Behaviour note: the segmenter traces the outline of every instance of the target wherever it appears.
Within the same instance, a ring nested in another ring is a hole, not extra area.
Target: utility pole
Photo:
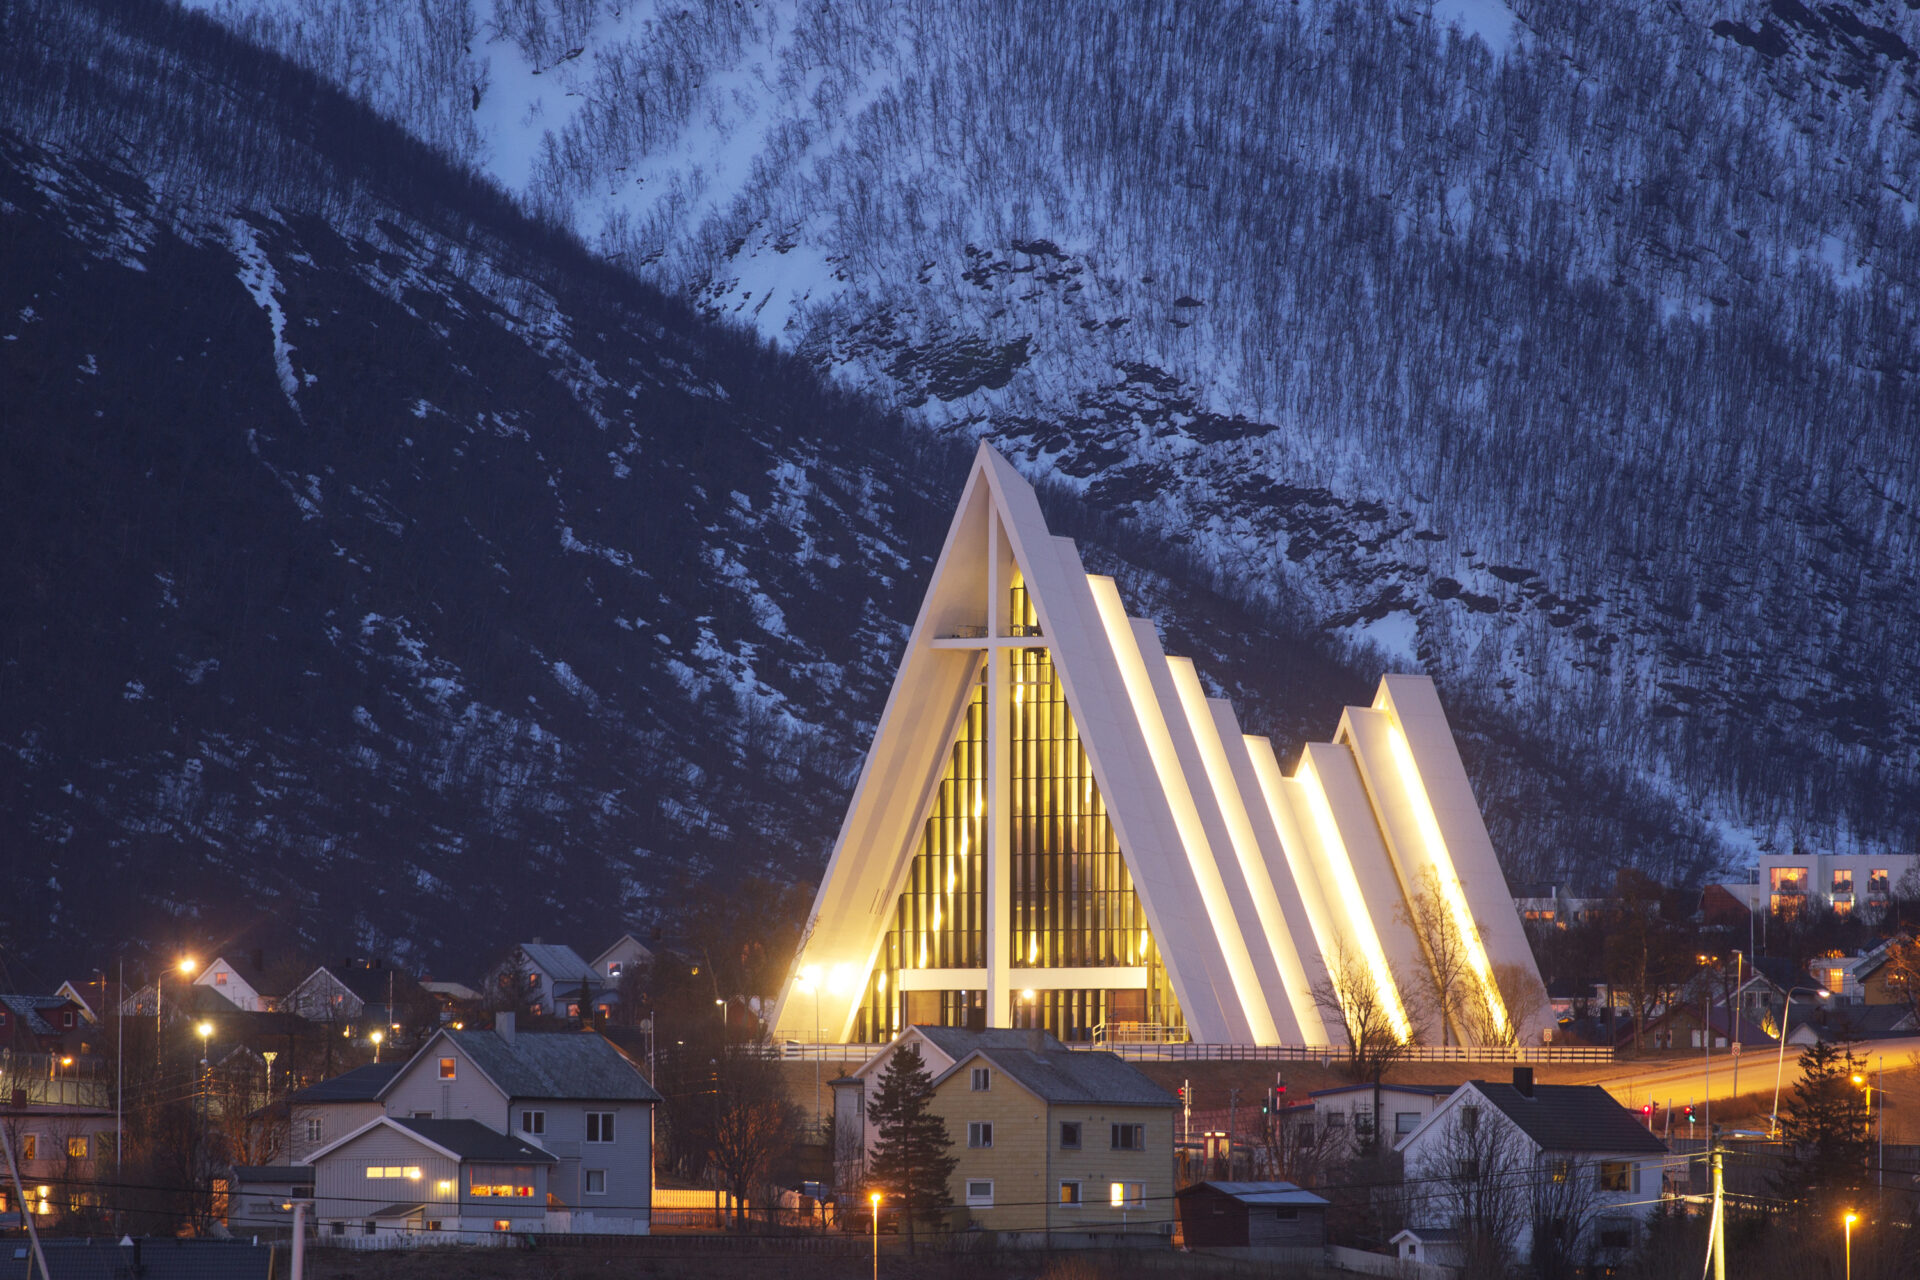
[[[1726,1280],[1725,1264],[1723,1220],[1723,1181],[1722,1150],[1717,1138],[1713,1136],[1710,1159],[1712,1194],[1712,1211],[1711,1236],[1713,1243],[1713,1258],[1714,1280]]]
[[[1732,1059],[1732,1097],[1738,1099],[1738,1071],[1741,1049],[1741,1017],[1739,1009],[1743,979],[1743,954],[1736,951],[1736,980],[1733,997],[1730,1001],[1730,1051]]]
[[[1711,1140],[1712,1129],[1711,1114],[1711,1062],[1712,1034],[1710,1022],[1710,1007],[1711,993],[1709,988],[1707,993],[1703,998],[1703,1027],[1702,1036],[1705,1047],[1705,1060],[1704,1121]]]
[[[1190,1079],[1183,1079],[1181,1093],[1183,1112],[1183,1130],[1182,1139],[1183,1145],[1190,1143],[1191,1131],[1192,1089]]]
[[[1234,1176],[1235,1134],[1236,1126],[1238,1087],[1230,1089],[1229,1124],[1226,1143],[1227,1179],[1232,1180]]]

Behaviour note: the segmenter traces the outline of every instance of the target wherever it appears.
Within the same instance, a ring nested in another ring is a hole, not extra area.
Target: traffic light
[[[1684,1113],[1685,1119],[1689,1127],[1695,1123],[1694,1104],[1688,1104],[1685,1108]]]
[[[1189,1093],[1188,1085],[1184,1081],[1178,1090],[1178,1096],[1179,1100],[1183,1106],[1187,1104]]]

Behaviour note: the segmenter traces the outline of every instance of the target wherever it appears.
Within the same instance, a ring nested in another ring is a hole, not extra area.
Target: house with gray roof
[[[932,1110],[945,1121],[957,1161],[950,1187],[960,1226],[999,1231],[1071,1231],[1095,1238],[1112,1234],[1172,1234],[1173,1146],[1178,1100],[1114,1053],[1070,1050],[1034,1029],[1023,1044],[980,1043],[935,1077]]]
[[[578,1017],[585,1016],[609,985],[602,973],[570,947],[560,944],[547,944],[537,939],[516,945],[505,960],[492,971],[489,978],[490,995],[505,1001],[508,1006],[524,1004],[529,1014]]]
[[[1401,1145],[1408,1196],[1407,1222],[1416,1240],[1463,1240],[1478,1231],[1496,1230],[1522,1260],[1530,1255],[1536,1222],[1553,1222],[1563,1234],[1559,1246],[1564,1256],[1619,1255],[1632,1248],[1645,1222],[1661,1199],[1669,1149],[1636,1112],[1626,1109],[1600,1086],[1536,1085],[1531,1068],[1516,1067],[1511,1082],[1470,1080],[1457,1088]]]
[[[470,1121],[551,1154],[554,1160],[541,1185],[550,1199],[547,1230],[645,1234],[651,1219],[653,1108],[661,1100],[632,1059],[596,1032],[518,1032],[512,1013],[499,1013],[492,1030],[439,1030],[379,1092],[378,1100],[386,1116],[415,1120]]]
[[[549,1183],[557,1159],[552,1152],[469,1119],[445,1120],[383,1115],[315,1152],[311,1159],[315,1225],[323,1236],[402,1234],[442,1243],[465,1243],[494,1232],[547,1231]]]
[[[307,1161],[314,1152],[387,1113],[378,1096],[400,1071],[405,1062],[389,1062],[363,1066],[296,1091],[288,1097],[290,1128],[287,1150],[295,1163]]]

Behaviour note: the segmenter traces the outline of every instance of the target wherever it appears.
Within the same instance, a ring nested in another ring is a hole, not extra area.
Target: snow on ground
[[[1435,20],[1454,26],[1467,36],[1478,36],[1497,60],[1511,50],[1514,39],[1514,15],[1501,0],[1434,0],[1431,11]]]
[[[272,334],[273,356],[277,378],[288,402],[297,415],[301,412],[297,397],[299,383],[291,364],[290,356],[293,348],[286,340],[286,316],[279,299],[281,286],[266,252],[260,247],[254,228],[244,220],[236,219],[232,224],[233,236],[231,248],[240,265],[238,275],[242,285],[266,314]]]

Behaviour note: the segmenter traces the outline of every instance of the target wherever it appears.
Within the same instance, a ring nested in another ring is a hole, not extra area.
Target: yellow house
[[[1174,1217],[1174,1118],[1177,1100],[1115,1054],[1067,1050],[1036,1035],[1036,1047],[982,1046],[964,1055],[936,1079],[933,1111],[945,1121],[958,1162],[950,1186],[958,1221],[988,1230],[1169,1231]]]

